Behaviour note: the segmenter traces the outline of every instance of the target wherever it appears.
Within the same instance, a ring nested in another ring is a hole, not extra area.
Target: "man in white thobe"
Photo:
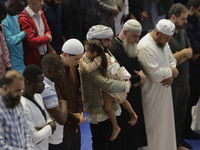
[[[165,19],[161,19],[158,23],[152,32],[148,33],[145,37],[144,36],[138,44],[138,58],[143,68],[144,73],[147,75],[146,82],[142,86],[142,99],[144,115],[146,129],[147,135],[148,146],[142,148],[142,150],[176,150],[176,144],[175,131],[173,109],[172,97],[171,86],[173,79],[179,74],[176,68],[176,60],[173,56],[170,49],[168,43],[170,39],[174,32],[175,28],[174,24],[170,21]]]

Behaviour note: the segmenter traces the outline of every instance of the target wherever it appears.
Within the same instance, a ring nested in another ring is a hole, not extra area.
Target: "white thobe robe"
[[[172,72],[170,66],[176,67],[176,61],[171,52],[168,42],[163,49],[159,48],[149,33],[138,43],[138,58],[143,68],[144,73],[147,75],[147,79],[143,85],[141,85],[142,91],[142,99],[144,115],[146,129],[147,135],[148,146],[141,149],[144,150],[176,150],[175,126],[174,123],[173,105],[172,98],[171,86],[167,87],[162,85],[161,81],[168,78],[172,76]]]

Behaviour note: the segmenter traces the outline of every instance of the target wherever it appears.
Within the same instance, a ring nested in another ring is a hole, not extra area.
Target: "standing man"
[[[62,56],[64,62],[64,66],[65,72],[63,77],[60,81],[56,82],[56,90],[58,97],[59,100],[66,100],[68,108],[68,114],[67,121],[64,126],[64,136],[62,146],[62,150],[80,150],[81,146],[81,138],[80,129],[79,125],[85,122],[86,121],[86,117],[83,113],[83,107],[79,81],[77,77],[75,66],[79,64],[80,60],[83,56],[84,48],[82,44],[79,40],[75,39],[68,39],[70,40],[66,41],[62,48],[63,53]]]
[[[25,69],[23,73],[23,74],[25,81],[25,87],[23,92],[23,96],[21,97],[21,101],[24,108],[24,111],[28,125],[31,131],[31,137],[36,150],[48,150],[49,146],[49,138],[54,132],[56,128],[55,122],[51,119],[47,111],[44,106],[43,100],[40,94],[42,93],[44,89],[44,85],[43,81],[44,79],[44,75],[42,70],[39,66],[33,65],[28,65]]]
[[[27,35],[26,39],[23,44],[24,52],[24,61],[25,65],[31,64],[40,65],[41,60],[43,56],[47,53],[48,53],[47,45],[52,39],[51,33],[45,17],[43,11],[41,10],[43,6],[44,5],[43,0],[28,0],[29,3],[27,7],[25,7],[23,11],[19,14],[18,19],[20,25],[21,31],[26,31]]]
[[[138,59],[142,66],[144,71],[147,76],[146,80],[142,86],[142,99],[144,114],[145,123],[147,134],[148,146],[142,148],[142,150],[177,150],[175,135],[174,116],[172,99],[171,84],[173,83],[173,79],[178,76],[178,72],[176,68],[176,60],[173,56],[170,49],[168,43],[174,32],[175,28],[174,24],[170,21],[165,19],[161,19],[158,23],[152,32],[148,33],[146,36],[141,39],[138,45]]]
[[[81,81],[82,95],[84,106],[85,111],[88,113],[88,121],[90,122],[90,126],[92,137],[92,144],[93,150],[121,150],[121,144],[120,133],[118,136],[115,140],[111,142],[110,139],[109,141],[111,134],[112,130],[112,126],[108,115],[105,111],[104,112],[101,94],[101,89],[104,89],[105,91],[112,92],[121,92],[128,91],[130,87],[130,83],[128,82],[115,80],[104,77],[101,72],[99,68],[97,69],[91,73],[83,74],[81,74]],[[92,26],[89,30],[87,34],[87,39],[90,40],[94,38],[99,39],[104,47],[104,50],[108,50],[107,49],[111,44],[111,39],[113,35],[113,32],[111,28],[106,26],[100,25],[95,25],[97,26]],[[119,103],[115,102],[114,102],[112,106],[116,116],[118,116],[117,119],[120,119],[121,109]],[[86,63],[93,61],[86,57],[84,60]],[[104,99],[109,96],[110,100],[112,98],[107,93],[106,96],[103,96]],[[119,121],[118,124],[120,123]]]
[[[109,49],[121,66],[124,66],[131,75],[132,76],[130,80],[132,85],[133,85],[130,90],[128,94],[127,99],[131,105],[138,116],[138,118],[137,122],[134,126],[130,126],[127,121],[131,118],[129,114],[126,110],[122,108],[122,113],[121,117],[122,123],[122,129],[121,133],[122,137],[122,149],[130,150],[137,150],[138,147],[146,146],[147,144],[146,133],[144,122],[143,110],[142,106],[141,91],[140,84],[144,82],[146,78],[146,77],[141,68],[138,62],[137,55],[138,50],[137,49],[137,42],[139,41],[139,37],[141,34],[142,28],[139,22],[133,19],[129,19],[123,26],[122,30],[118,36],[112,39],[112,44],[110,48]]]
[[[67,118],[67,104],[65,100],[62,100],[58,101],[58,98],[56,93],[55,86],[54,82],[61,80],[64,74],[64,63],[62,59],[59,55],[50,53],[50,54],[45,55],[42,60],[41,65],[43,69],[44,75],[45,76],[44,78],[45,88],[42,94],[41,95],[43,99],[44,103],[44,104],[52,119],[56,121],[56,129],[53,135],[50,137],[49,142],[49,150],[61,150],[62,143],[63,139],[63,126],[66,122]]]
[[[13,149],[34,150],[34,146],[33,146],[31,137],[30,136],[30,130],[28,127],[24,113],[23,107],[21,103],[20,102],[20,98],[22,94],[22,90],[24,89],[24,79],[22,75],[18,72],[13,70],[6,72],[1,79],[0,88],[0,145],[1,149]]]
[[[8,0],[6,3],[6,5],[8,12],[7,16],[2,22],[4,29],[4,33],[6,42],[8,47],[10,58],[10,60],[12,65],[11,69],[19,71],[22,74],[25,68],[24,62],[24,58],[23,45],[22,41],[26,36],[26,31],[21,31],[20,28],[18,21],[18,14],[24,9],[25,5],[24,0]]]
[[[191,129],[192,118],[192,114],[191,113],[192,107],[196,105],[200,97],[200,91],[199,93],[200,83],[200,37],[200,0],[189,0],[187,6],[189,10],[188,21],[188,22],[185,28],[186,28],[187,33],[188,37],[190,40],[191,46],[193,50],[193,55],[191,60],[189,60],[189,67],[190,67],[189,71],[190,95],[188,102],[187,109],[184,126],[183,135],[184,133],[183,138],[192,139],[200,139],[200,134],[199,134],[195,132]]]
[[[184,124],[185,117],[187,106],[187,101],[188,103],[190,89],[189,84],[189,65],[188,58],[189,60],[192,56],[192,49],[186,32],[184,28],[187,23],[188,12],[187,7],[180,3],[178,3],[173,5],[169,11],[169,15],[168,16],[171,21],[175,24],[175,30],[174,34],[170,40],[169,45],[174,56],[177,62],[177,68],[179,72],[179,76],[175,79],[172,85],[172,91],[174,110],[175,125],[176,133],[176,140],[178,149],[181,150],[185,147],[190,149],[192,148],[187,146],[187,145],[182,137],[183,124]]]
[[[63,35],[63,39],[64,43],[67,39],[68,40],[72,38],[75,38],[82,42],[83,42],[84,38],[83,37],[83,33],[84,11],[84,1],[82,0],[62,0],[62,25]]]
[[[61,0],[44,0],[44,5],[42,9],[46,18],[48,24],[51,32],[52,34],[52,39],[51,43],[50,43],[53,48],[56,52],[56,53],[60,55],[61,54],[62,42],[62,28],[61,21],[62,15],[61,4]]]

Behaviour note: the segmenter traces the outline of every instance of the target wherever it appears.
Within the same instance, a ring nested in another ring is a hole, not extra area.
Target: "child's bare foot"
[[[118,135],[121,130],[122,129],[118,126],[114,128],[113,127],[111,138],[110,136],[110,141],[114,141],[116,139]]]
[[[132,126],[136,124],[138,117],[135,112],[132,116],[131,114],[131,118],[129,122],[128,123]]]

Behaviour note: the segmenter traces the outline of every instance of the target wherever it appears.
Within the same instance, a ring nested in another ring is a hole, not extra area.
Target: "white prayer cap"
[[[141,33],[142,31],[142,26],[141,25],[137,20],[133,19],[130,19],[124,23],[123,28],[124,29],[125,29],[131,32]]]
[[[94,38],[97,39],[112,38],[113,36],[113,32],[111,28],[103,25],[94,25],[96,26],[92,26],[89,30],[86,36],[86,37],[88,41]]]
[[[70,54],[75,55],[79,54],[83,54],[84,50],[84,48],[82,44],[79,40],[72,38],[74,39],[70,39],[65,42],[62,47],[62,51],[67,53]]]
[[[175,26],[174,23],[173,23],[169,20],[165,19],[161,19],[157,24],[156,27],[158,30],[159,31],[164,34],[167,35],[173,35],[175,30]]]

